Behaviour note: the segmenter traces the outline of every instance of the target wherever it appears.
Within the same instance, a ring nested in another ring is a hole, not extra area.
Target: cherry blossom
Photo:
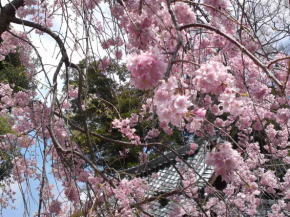
[[[163,76],[165,72],[166,68],[166,65],[161,55],[156,52],[158,51],[150,51],[152,52],[148,52],[142,53],[138,55],[136,54],[129,57],[127,63],[128,70],[131,72],[131,79],[133,84],[138,88],[144,90],[150,89],[150,88],[154,87]]]

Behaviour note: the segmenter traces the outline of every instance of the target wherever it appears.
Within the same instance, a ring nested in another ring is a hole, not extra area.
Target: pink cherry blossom
[[[59,201],[55,200],[53,200],[50,205],[49,209],[50,213],[55,213],[53,214],[58,215],[60,213],[61,209],[61,203]]]
[[[132,55],[128,58],[127,63],[128,70],[131,72],[131,80],[134,85],[139,89],[144,90],[146,90],[150,89],[155,86],[158,82],[163,76],[165,72],[166,68],[166,64],[165,64],[162,56],[155,51],[149,51],[151,52],[147,52],[139,54]]]
[[[208,155],[206,159],[207,164],[212,165],[215,167],[215,172],[219,175],[221,175],[226,181],[228,178],[228,176],[232,175],[232,174],[235,170],[239,168],[239,167],[242,162],[242,158],[238,152],[232,148],[232,145],[228,142],[224,142],[226,143],[220,144],[217,146],[217,150],[209,154]]]

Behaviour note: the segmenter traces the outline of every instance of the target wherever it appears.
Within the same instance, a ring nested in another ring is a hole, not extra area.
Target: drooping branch
[[[65,63],[66,67],[70,67],[78,70],[79,72],[79,67],[75,64],[70,62],[63,40],[58,35],[48,28],[42,25],[30,21],[24,20],[17,18],[13,17],[11,20],[12,23],[18,24],[34,28],[42,32],[46,33],[52,37],[57,43],[60,49],[64,63]]]
[[[286,56],[286,57],[276,59],[270,62],[269,62],[267,67],[269,68],[274,64],[280,61],[287,60],[289,60],[290,58],[290,56]]]
[[[235,45],[244,53],[258,66],[264,71],[271,80],[282,89],[283,87],[283,86],[280,81],[276,78],[274,74],[268,70],[267,66],[265,65],[256,57],[248,50],[245,47],[245,46],[240,43],[231,36],[223,32],[216,28],[206,24],[194,23],[190,24],[189,24],[179,27],[180,32],[181,31],[190,28],[194,28],[194,27],[198,28],[202,28],[207,29],[216,33],[217,34],[222,36],[228,40],[233,44]]]
[[[113,187],[114,187],[114,185],[112,181],[110,180],[100,171],[99,170],[94,162],[93,162],[83,154],[77,151],[73,150],[68,150],[62,147],[59,143],[56,137],[51,125],[48,128],[48,130],[50,134],[52,141],[54,145],[54,146],[58,152],[63,153],[69,153],[74,154],[82,159],[92,167],[95,172],[99,175],[108,183]]]
[[[90,135],[108,142],[113,142],[111,143],[123,145],[127,147],[131,147],[136,145],[135,143],[131,142],[129,142],[118,140],[113,139],[97,133],[95,132],[89,132]],[[55,112],[54,114],[59,117],[64,119],[72,128],[79,131],[83,133],[85,133],[85,130],[82,128],[73,123],[70,119],[59,113]],[[163,143],[157,142],[151,142],[153,143],[148,143],[138,144],[138,146],[143,147],[148,147],[161,145]]]

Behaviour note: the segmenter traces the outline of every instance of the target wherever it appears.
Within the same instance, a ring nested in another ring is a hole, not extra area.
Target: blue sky
[[[10,207],[6,209],[3,210],[2,216],[5,217],[15,216],[13,217],[29,216],[27,217],[33,216],[34,212],[37,211],[39,202],[39,190],[37,189],[39,186],[39,180],[35,179],[29,179],[29,189],[24,181],[20,187],[19,183],[13,183],[12,188],[16,193],[15,197],[16,201],[13,205],[16,209],[11,209]],[[30,152],[23,149],[22,153],[24,154],[24,151],[27,159],[36,159],[38,168],[42,168],[43,161],[42,158],[41,154],[43,151],[43,144],[42,142],[38,142],[38,144],[35,144],[35,148],[33,148],[33,152]],[[49,160],[48,162],[47,160],[46,165],[47,177],[50,185],[51,184],[55,184],[55,180],[51,174],[51,168]],[[28,214],[26,211],[25,213],[25,208],[23,199],[23,195],[24,195],[27,201]],[[20,189],[22,189],[22,194]]]

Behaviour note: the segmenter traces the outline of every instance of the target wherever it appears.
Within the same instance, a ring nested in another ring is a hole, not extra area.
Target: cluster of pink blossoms
[[[224,66],[221,62],[213,61],[209,62],[207,62],[201,65],[201,66],[198,70],[194,72],[194,77],[193,81],[197,89],[201,91],[206,93],[217,94],[217,95],[224,91],[224,90],[227,86],[233,82],[233,76],[227,72],[228,68],[228,67]]]
[[[80,198],[80,193],[76,186],[74,186],[76,185],[72,183],[72,184],[66,187],[65,192],[64,192],[67,198],[71,201],[77,203],[75,202],[79,202]]]
[[[56,215],[58,215],[61,211],[61,203],[59,201],[55,200],[53,200],[50,205],[49,209],[50,213],[52,213]]]
[[[122,135],[126,137],[131,141],[136,144],[140,144],[141,143],[140,138],[139,136],[135,134],[136,130],[134,128],[138,122],[138,115],[134,114],[132,114],[130,118],[128,118],[121,120],[115,119],[112,123],[113,127],[118,129],[122,134]]]
[[[152,129],[148,132],[146,137],[144,138],[147,139],[151,139],[155,138],[159,136],[160,132],[159,130],[154,128],[155,129]]]
[[[135,22],[134,23],[130,22],[127,26],[127,31],[128,29],[130,44],[128,44],[132,47],[138,47],[138,48],[143,50],[148,48],[151,43],[152,45],[152,41],[154,37],[152,30],[152,24],[153,22],[152,17],[147,16],[143,14],[141,15],[134,14],[134,18]]]
[[[148,191],[149,187],[147,182],[140,178],[135,178],[131,180],[123,179],[122,179],[117,188],[113,189],[114,196],[118,199],[118,202],[122,208],[122,209],[119,214],[123,216],[136,216],[131,212],[133,211],[130,207],[130,205],[135,203],[137,201],[142,201],[142,199],[145,199],[146,193]]]
[[[195,23],[196,19],[195,13],[193,12],[192,8],[189,7],[188,4],[187,4],[183,2],[178,2],[174,4],[173,8],[176,15],[176,16],[178,23],[186,25],[185,24]]]
[[[187,95],[177,94],[176,93],[178,86],[178,82],[177,78],[172,76],[166,81],[168,82],[162,81],[162,83],[156,91],[153,99],[153,103],[156,108],[156,112],[161,123],[160,127],[161,126],[165,132],[170,133],[170,129],[168,128],[168,124],[170,123],[175,126],[180,127],[184,124],[184,117],[188,110],[188,109],[192,104],[188,96]]]
[[[233,174],[233,172],[239,168],[243,161],[242,158],[238,152],[232,148],[232,145],[228,142],[224,142],[226,143],[218,144],[217,146],[217,150],[214,152],[208,154],[206,161],[208,165],[210,165],[214,166],[215,173],[222,176],[224,180],[228,180],[228,176],[234,175]]]
[[[147,90],[150,89],[156,85],[163,76],[166,70],[166,65],[164,61],[162,56],[158,52],[153,50],[154,51],[150,51],[139,54],[132,55],[128,58],[127,63],[127,67],[128,69],[131,73],[131,80],[134,85],[135,86],[139,89],[143,90]]]

